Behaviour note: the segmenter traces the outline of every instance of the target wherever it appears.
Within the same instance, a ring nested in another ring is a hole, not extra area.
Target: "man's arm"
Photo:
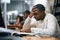
[[[33,13],[31,12],[27,19],[26,19],[22,29],[21,30],[21,31],[25,31],[30,30],[30,27],[31,19],[33,15]]]

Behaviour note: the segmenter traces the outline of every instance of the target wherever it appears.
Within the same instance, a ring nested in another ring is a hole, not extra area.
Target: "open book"
[[[19,37],[26,36],[33,36],[35,34],[31,33],[19,32],[15,30],[8,29],[2,28],[0,26],[0,34],[1,32],[4,33],[8,34],[9,32],[9,35],[14,36],[21,36]]]

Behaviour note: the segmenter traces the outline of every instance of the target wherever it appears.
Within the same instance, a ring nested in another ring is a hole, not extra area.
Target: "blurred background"
[[[5,0],[5,1],[10,1],[6,3],[6,5],[3,3],[3,0],[0,0],[0,5],[1,5],[2,13],[3,15],[2,16],[5,17],[4,15],[4,7],[6,8],[6,19],[7,19],[7,22],[9,24],[9,23],[14,23],[17,15],[23,16],[23,13],[25,10],[30,10],[31,11],[31,9],[34,5],[36,5],[36,4],[43,4],[46,7],[46,13],[52,13],[54,16],[55,14],[57,15],[55,12],[56,12],[56,6],[58,2],[60,3],[60,1],[59,0]],[[57,16],[57,18],[59,20],[59,23],[60,23],[60,16]],[[57,9],[60,12],[60,8]],[[60,14],[57,14],[60,15]],[[4,5],[5,5],[5,6]]]

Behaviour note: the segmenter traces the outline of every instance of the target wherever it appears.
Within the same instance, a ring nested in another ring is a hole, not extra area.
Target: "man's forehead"
[[[28,13],[24,13],[23,15],[30,15]]]
[[[35,10],[40,10],[34,7],[31,9],[37,11]]]
[[[38,9],[34,6],[32,9],[33,10],[34,9]]]

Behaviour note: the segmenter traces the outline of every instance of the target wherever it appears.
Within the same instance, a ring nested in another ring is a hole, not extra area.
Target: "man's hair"
[[[36,8],[40,10],[41,11],[45,11],[45,9],[44,5],[40,4],[38,4],[34,6]]]
[[[18,17],[21,23],[23,21],[23,17],[19,15],[17,15],[16,20]]]
[[[22,13],[25,14],[23,13],[30,14],[30,11],[28,10],[26,10]]]

